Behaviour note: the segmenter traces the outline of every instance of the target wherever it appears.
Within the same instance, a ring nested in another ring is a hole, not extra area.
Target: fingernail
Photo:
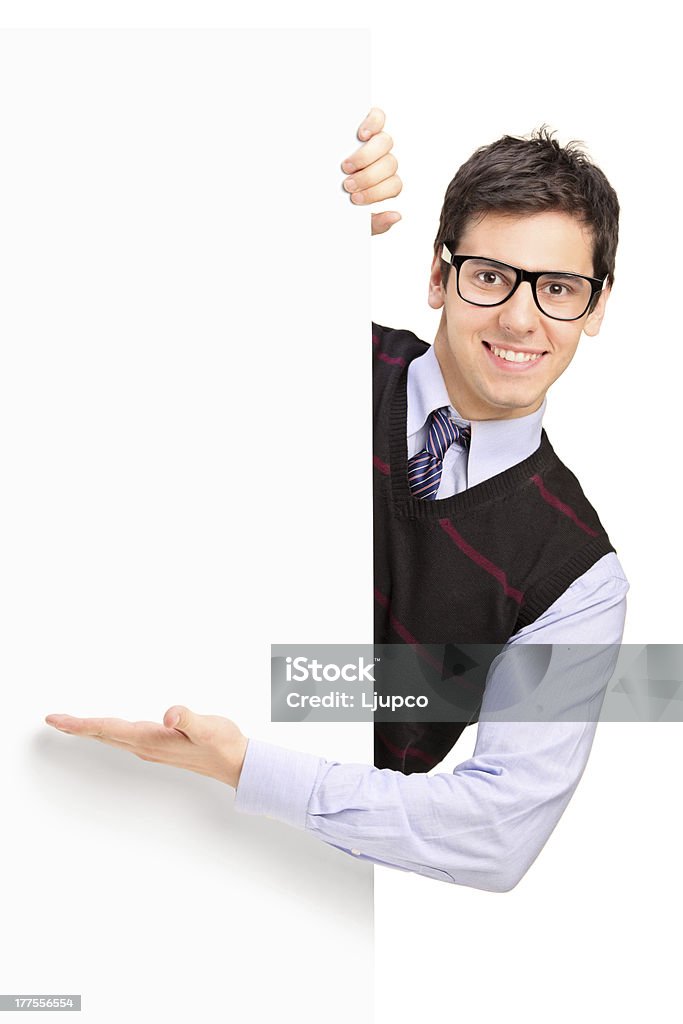
[[[342,164],[342,169],[345,173],[350,174],[356,169],[354,164],[349,160],[345,160]]]
[[[355,193],[351,195],[351,202],[359,205],[364,203],[365,199],[363,193],[359,192],[360,193]]]
[[[169,725],[170,728],[174,728],[178,723],[180,719],[180,715],[177,713],[172,716],[170,720]]]
[[[366,128],[364,128],[360,130],[359,134],[361,138],[368,138],[370,134],[370,130]]]
[[[347,178],[344,182],[344,186],[348,192],[352,192],[356,191],[357,187],[356,181],[352,178]]]

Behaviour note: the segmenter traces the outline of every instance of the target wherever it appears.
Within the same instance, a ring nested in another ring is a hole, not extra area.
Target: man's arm
[[[509,706],[511,675],[504,655],[488,681],[474,755],[449,774],[409,775],[360,764],[343,764],[244,737],[234,722],[217,716],[200,716],[181,706],[168,709],[163,724],[49,715],[46,721],[63,732],[86,736],[125,749],[142,759],[181,767],[215,778],[237,788],[235,808],[243,813],[262,814],[306,831],[352,855],[449,882],[500,892],[513,888],[534,861],[564,811],[582,775],[594,737],[596,712],[614,667],[623,629],[627,584],[614,556],[607,556],[574,583],[534,625],[534,631],[516,635],[508,646],[511,654],[525,644],[555,644],[560,656],[554,689],[556,718],[569,711],[570,721],[527,722],[487,720],[487,710]],[[593,635],[594,622],[600,622],[600,641]]]
[[[538,621],[514,637],[489,678],[473,757],[458,765],[451,774],[411,775],[359,765],[337,763],[250,740],[237,792],[235,809],[248,813],[263,814],[308,831],[353,855],[446,881],[493,891],[508,891],[524,876],[554,829],[579,782],[589,756],[604,689],[614,669],[623,630],[628,585],[615,555],[605,557],[572,585]],[[509,706],[521,646],[555,644],[552,694],[554,719],[549,721],[495,721],[495,708]]]

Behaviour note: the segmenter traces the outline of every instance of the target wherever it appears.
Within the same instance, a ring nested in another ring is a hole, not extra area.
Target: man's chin
[[[491,414],[480,418],[493,419],[503,419],[518,418],[532,414],[538,410],[542,404],[545,397],[545,390],[506,387],[505,389],[492,389],[487,396],[486,404]]]

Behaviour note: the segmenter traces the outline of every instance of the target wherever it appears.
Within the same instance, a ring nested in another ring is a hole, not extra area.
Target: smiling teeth
[[[543,353],[531,353],[517,352],[502,349],[491,346],[491,348],[495,355],[503,359],[517,362],[534,361],[538,359]]]

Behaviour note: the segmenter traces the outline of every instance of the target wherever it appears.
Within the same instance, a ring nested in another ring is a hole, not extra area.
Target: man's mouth
[[[502,363],[519,365],[520,364],[530,364],[537,363],[548,352],[541,350],[525,350],[500,347],[488,342],[484,341],[482,342],[495,360]]]

